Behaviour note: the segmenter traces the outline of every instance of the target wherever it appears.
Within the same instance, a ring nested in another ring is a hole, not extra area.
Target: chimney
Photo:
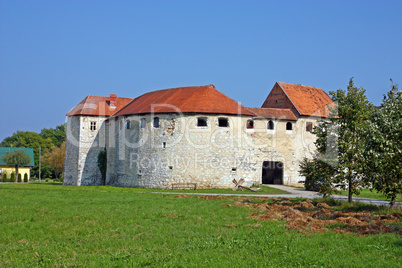
[[[113,109],[117,108],[117,95],[115,94],[110,94],[110,108]]]

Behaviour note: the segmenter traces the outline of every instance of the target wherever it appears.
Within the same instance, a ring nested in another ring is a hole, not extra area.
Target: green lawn
[[[377,193],[375,190],[371,191],[368,189],[362,189],[359,195],[353,195],[353,197],[371,198],[376,199],[382,200],[386,200],[390,201],[390,199],[388,199],[383,195],[381,193]],[[398,202],[402,202],[402,195],[397,195],[396,201]],[[346,196],[348,196],[348,191],[341,191],[340,194]]]
[[[152,194],[148,189],[118,188],[106,186],[98,187],[76,187],[50,184],[0,184],[0,266],[11,267],[82,267],[139,267],[144,266],[159,267],[163,266],[172,267],[351,267],[401,267],[402,245],[402,237],[394,234],[385,234],[366,236],[357,236],[353,234],[338,234],[331,231],[323,234],[306,235],[294,230],[287,230],[283,221],[258,221],[249,217],[253,210],[247,207],[221,206],[229,200],[209,200],[198,198],[176,198],[172,195]]]

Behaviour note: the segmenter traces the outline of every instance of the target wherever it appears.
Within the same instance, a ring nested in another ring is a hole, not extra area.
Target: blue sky
[[[276,81],[302,84],[320,87],[327,92],[339,89],[345,89],[351,76],[355,77],[355,84],[366,88],[368,99],[378,106],[383,96],[390,88],[390,78],[402,87],[402,1],[118,1],[0,0],[0,110],[1,116],[0,141],[18,130],[39,132],[43,128],[53,127],[64,123],[66,113],[87,95],[108,95],[113,92],[120,96],[135,97],[148,91],[174,87],[214,84],[218,90],[247,106],[257,107],[261,105]]]

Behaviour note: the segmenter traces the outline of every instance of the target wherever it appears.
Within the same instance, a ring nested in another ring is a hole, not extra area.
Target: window
[[[292,130],[292,123],[291,122],[287,122],[286,125],[286,130]]]
[[[311,122],[306,122],[306,131],[311,132],[313,129],[313,123]]]
[[[269,121],[267,126],[268,130],[274,130],[274,122],[271,120]]]
[[[126,129],[130,129],[131,127],[131,123],[128,119],[126,122]]]
[[[162,148],[166,148],[166,142],[163,142],[162,144]]]
[[[140,126],[141,128],[145,128],[146,126],[146,119],[144,118],[143,117],[140,121]]]
[[[254,127],[254,121],[250,119],[248,120],[247,121],[246,128],[249,129],[253,129]]]
[[[207,118],[205,117],[198,117],[197,120],[197,126],[200,127],[207,127]]]
[[[218,126],[221,127],[229,127],[229,125],[228,118],[218,118]]]
[[[90,124],[90,129],[91,131],[95,131],[96,129],[96,122],[95,121],[91,121]]]
[[[159,122],[159,118],[158,117],[154,117],[153,122],[153,127],[155,128],[159,128],[160,127]]]

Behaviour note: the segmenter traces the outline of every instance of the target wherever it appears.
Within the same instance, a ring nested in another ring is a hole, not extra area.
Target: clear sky
[[[380,104],[383,96],[390,88],[390,77],[396,83],[402,85],[402,1],[235,1],[121,1],[57,0],[41,1],[0,0],[0,141],[18,130],[39,132],[43,128],[54,127],[63,123],[67,112],[89,94],[107,96],[111,93],[127,97],[135,97],[148,91],[183,86],[214,84],[218,90],[246,106],[260,107],[276,81],[309,85],[321,88],[327,92],[339,89],[345,89],[351,76],[355,77],[355,84],[366,88],[368,99],[376,105]]]

